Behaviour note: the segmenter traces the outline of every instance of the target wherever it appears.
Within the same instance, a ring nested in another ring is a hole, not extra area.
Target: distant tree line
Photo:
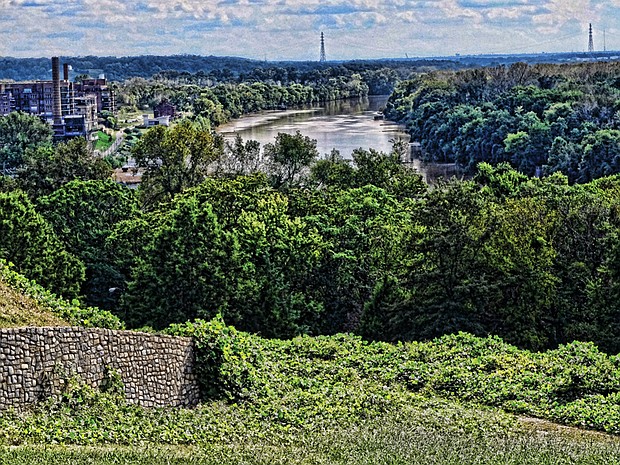
[[[164,71],[156,74],[150,79],[132,78],[116,85],[117,101],[120,105],[131,110],[150,108],[165,99],[174,104],[178,109],[206,119],[214,126],[244,114],[267,109],[278,109],[343,99],[364,97],[368,95],[389,95],[398,82],[408,77],[416,70],[436,69],[432,67],[418,68],[414,66],[382,67],[370,64],[355,63],[351,65],[327,66],[316,66],[306,70],[295,67],[272,67],[258,68],[236,75],[218,70],[209,73],[201,72],[193,73],[174,71]]]
[[[131,110],[141,109],[153,106],[165,99],[171,102],[180,110],[206,120],[214,127],[245,114],[270,109],[280,109],[341,99],[364,97],[368,95],[368,88],[359,75],[354,74],[349,77],[334,78],[315,86],[296,84],[282,85],[259,82],[235,84],[218,84],[214,86],[205,86],[178,84],[167,81],[148,80],[137,78],[129,80],[118,86],[118,103]]]
[[[249,76],[262,69],[291,70],[302,73],[333,67],[344,67],[351,73],[362,73],[363,71],[384,68],[394,69],[400,74],[408,75],[415,70],[447,69],[464,67],[464,65],[448,60],[360,60],[325,64],[317,61],[281,61],[271,62],[233,57],[227,57],[184,55],[158,56],[144,55],[143,56],[115,57],[84,56],[78,57],[61,57],[62,62],[70,63],[76,75],[103,73],[109,80],[121,82],[135,77],[148,78],[163,73],[195,74],[202,77],[206,76],[215,82],[241,82],[245,80],[244,76]],[[18,81],[44,79],[51,79],[51,67],[49,58],[24,58],[0,57],[0,80],[13,80]]]
[[[479,162],[499,163],[507,162],[520,171],[529,175],[561,172],[567,175],[570,182],[584,182],[620,172],[620,66],[618,62],[604,62],[567,65],[543,65],[529,66],[523,63],[483,69],[429,73],[400,83],[390,99],[386,112],[387,116],[407,125],[413,139],[421,142],[425,159],[438,162],[455,162],[473,172]]]

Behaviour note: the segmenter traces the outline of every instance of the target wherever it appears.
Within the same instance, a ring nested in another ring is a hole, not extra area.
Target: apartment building
[[[0,115],[5,115],[14,111],[20,111],[38,116],[53,126],[55,139],[64,139],[74,137],[84,137],[91,141],[96,139],[97,119],[97,114],[103,111],[116,112],[114,92],[109,88],[105,79],[88,79],[80,83],[74,83],[69,80],[69,68],[67,63],[63,65],[63,79],[60,78],[60,65],[58,57],[52,57],[52,80],[0,84]]]

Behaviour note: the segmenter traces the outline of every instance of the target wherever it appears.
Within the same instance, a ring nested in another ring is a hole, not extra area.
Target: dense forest
[[[259,75],[265,82],[208,85],[188,82],[201,76],[163,73],[154,80],[128,81],[123,96],[135,95],[136,105],[174,89],[200,92],[193,103],[194,117],[147,131],[130,151],[143,176],[138,191],[111,182],[108,162],[94,157],[83,139],[51,145],[51,132],[35,118],[17,113],[1,118],[3,157],[15,168],[16,176],[0,178],[0,258],[15,263],[16,271],[63,296],[112,311],[131,327],[160,327],[219,314],[240,329],[271,337],[352,332],[374,340],[421,340],[463,330],[483,337],[491,333],[523,348],[545,349],[577,339],[592,341],[608,352],[620,352],[618,323],[620,200],[618,108],[617,64],[564,65],[525,65],[453,72],[430,72],[398,85],[386,112],[406,122],[430,160],[461,162],[474,174],[470,181],[443,181],[429,188],[415,171],[400,163],[409,148],[397,140],[390,154],[359,148],[348,161],[336,151],[320,160],[314,141],[301,134],[281,134],[263,148],[253,141],[225,141],[211,129],[218,113],[225,119],[291,98],[316,98],[314,84],[325,78],[333,91],[369,92],[360,74],[331,75],[328,68],[301,85],[294,76]]]
[[[618,173],[620,169],[620,63],[588,63],[577,65],[543,65],[529,66],[521,62],[513,65],[462,71],[428,73],[400,83],[390,99],[386,112],[389,117],[406,124],[414,140],[421,142],[425,159],[440,162],[455,162],[473,172],[481,161],[493,164],[508,162],[520,172],[530,175],[564,173],[571,182],[587,182],[600,177]]]
[[[473,181],[450,181],[428,188],[417,173],[399,163],[404,148],[396,144],[391,154],[361,149],[354,151],[352,162],[342,159],[337,152],[320,161],[313,141],[300,134],[281,134],[261,151],[256,142],[239,140],[227,144],[202,125],[186,120],[172,128],[152,128],[134,147],[136,162],[145,169],[140,190],[129,190],[109,180],[105,166],[88,156],[88,147],[78,140],[51,148],[45,144],[27,154],[15,180],[5,178],[2,184],[0,233],[2,258],[14,263],[18,271],[61,294],[110,310],[132,327],[149,326],[159,328],[197,318],[210,318],[218,314],[240,329],[271,337],[289,337],[298,334],[329,334],[348,331],[379,340],[420,340],[463,330],[478,335],[495,334],[523,348],[544,349],[575,339],[593,341],[606,351],[618,353],[618,278],[620,178],[613,176],[574,186],[560,172],[541,179],[531,178],[506,165],[480,164]]]

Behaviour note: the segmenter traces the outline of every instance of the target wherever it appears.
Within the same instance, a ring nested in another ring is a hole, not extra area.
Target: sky
[[[595,49],[602,50],[604,38],[607,50],[620,50],[620,0],[387,0],[219,0],[0,0],[0,56],[32,57],[100,55],[107,56],[196,54],[201,55],[234,56],[265,60],[318,60],[320,49],[320,32],[324,33],[327,60],[441,56],[495,53],[531,53],[588,50],[588,23],[593,24]]]

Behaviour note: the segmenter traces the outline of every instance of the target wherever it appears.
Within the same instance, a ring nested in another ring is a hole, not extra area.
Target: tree
[[[426,186],[418,172],[401,164],[402,154],[398,152],[399,146],[395,143],[395,148],[388,154],[374,150],[355,149],[352,154],[353,162],[355,166],[353,187],[360,187],[368,185],[379,187],[400,198],[415,197],[426,190]]]
[[[311,139],[298,131],[293,135],[282,133],[278,133],[274,143],[269,143],[264,146],[264,154],[267,172],[270,178],[272,186],[278,189],[285,189],[299,186],[303,184],[305,175],[312,163],[317,160],[319,155],[316,146],[316,141]]]
[[[583,150],[583,158],[579,165],[580,175],[579,181],[588,181],[620,172],[620,130],[614,130],[604,129],[595,132],[595,133],[586,137],[582,142]]]
[[[239,177],[233,180],[208,180],[200,186],[177,197],[165,213],[161,213],[151,225],[151,233],[142,257],[135,267],[123,303],[130,324],[134,326],[148,324],[158,327],[197,318],[211,318],[218,313],[239,328],[272,337],[287,337],[310,331],[315,326],[321,306],[307,296],[307,278],[320,258],[322,242],[313,229],[300,220],[288,217],[288,204],[283,194],[266,188],[264,179]]]
[[[112,170],[109,164],[104,160],[94,156],[85,139],[81,138],[76,138],[65,143],[61,143],[53,147],[41,147],[26,154],[23,165],[18,171],[18,185],[33,198],[47,195],[69,182],[75,180],[105,180],[110,178]]]
[[[561,172],[568,176],[571,182],[574,182],[580,178],[579,165],[583,157],[583,152],[581,147],[576,143],[568,141],[562,137],[556,137],[551,146],[547,163],[544,167],[544,174],[550,174],[556,172]]]
[[[139,217],[138,204],[134,191],[120,185],[110,179],[103,181],[71,181],[49,195],[38,200],[38,209],[50,223],[68,251],[78,257],[86,265],[86,280],[82,287],[82,292],[88,304],[103,308],[110,309],[114,306],[117,297],[115,292],[110,293],[109,289],[124,289],[127,278],[115,264],[112,258],[114,253],[108,246],[107,241],[117,225],[122,221]]]
[[[5,168],[15,168],[21,166],[24,156],[27,151],[36,149],[37,147],[50,144],[52,140],[53,132],[50,126],[42,121],[36,116],[20,112],[12,112],[6,116],[0,117],[0,169]]]
[[[69,299],[79,297],[80,287],[84,279],[84,266],[80,260],[66,250],[61,242],[55,234],[50,224],[37,212],[32,204],[23,192],[16,191],[8,193],[0,193],[0,258],[16,265],[17,271],[30,279],[34,280],[51,291]]]
[[[355,169],[352,165],[350,160],[347,160],[342,157],[338,150],[333,149],[331,153],[312,165],[310,169],[310,182],[320,188],[331,186],[343,189],[355,186]]]
[[[233,278],[238,268],[235,264],[237,257],[237,245],[225,235],[210,204],[200,204],[196,197],[188,196],[177,199],[169,212],[158,224],[151,224],[151,235],[144,250],[144,257],[132,271],[132,275],[122,302],[127,324],[132,327],[148,325],[158,328],[198,318],[208,318],[226,310],[227,296],[230,292],[227,280]]]
[[[214,175],[221,177],[227,177],[248,176],[258,173],[262,168],[262,159],[260,149],[260,143],[253,140],[243,141],[240,135],[237,135],[233,143],[226,141],[223,155],[214,162]]]
[[[443,334],[461,331],[484,335],[484,308],[498,298],[497,284],[492,282],[494,276],[489,270],[480,267],[482,244],[492,228],[483,213],[489,201],[488,193],[483,192],[472,182],[453,181],[436,186],[414,209],[408,237],[400,244],[409,260],[402,285],[408,292],[408,297],[392,304],[384,316],[384,333],[391,339],[417,340],[435,337]]]
[[[132,149],[132,153],[136,160],[137,166],[144,169],[140,190],[143,200],[143,204],[148,208],[155,206],[159,203],[169,201],[176,195],[188,188],[198,185],[208,177],[209,167],[221,154],[221,140],[208,130],[198,127],[189,120],[185,120],[175,126],[170,128],[159,126],[150,129]]]

